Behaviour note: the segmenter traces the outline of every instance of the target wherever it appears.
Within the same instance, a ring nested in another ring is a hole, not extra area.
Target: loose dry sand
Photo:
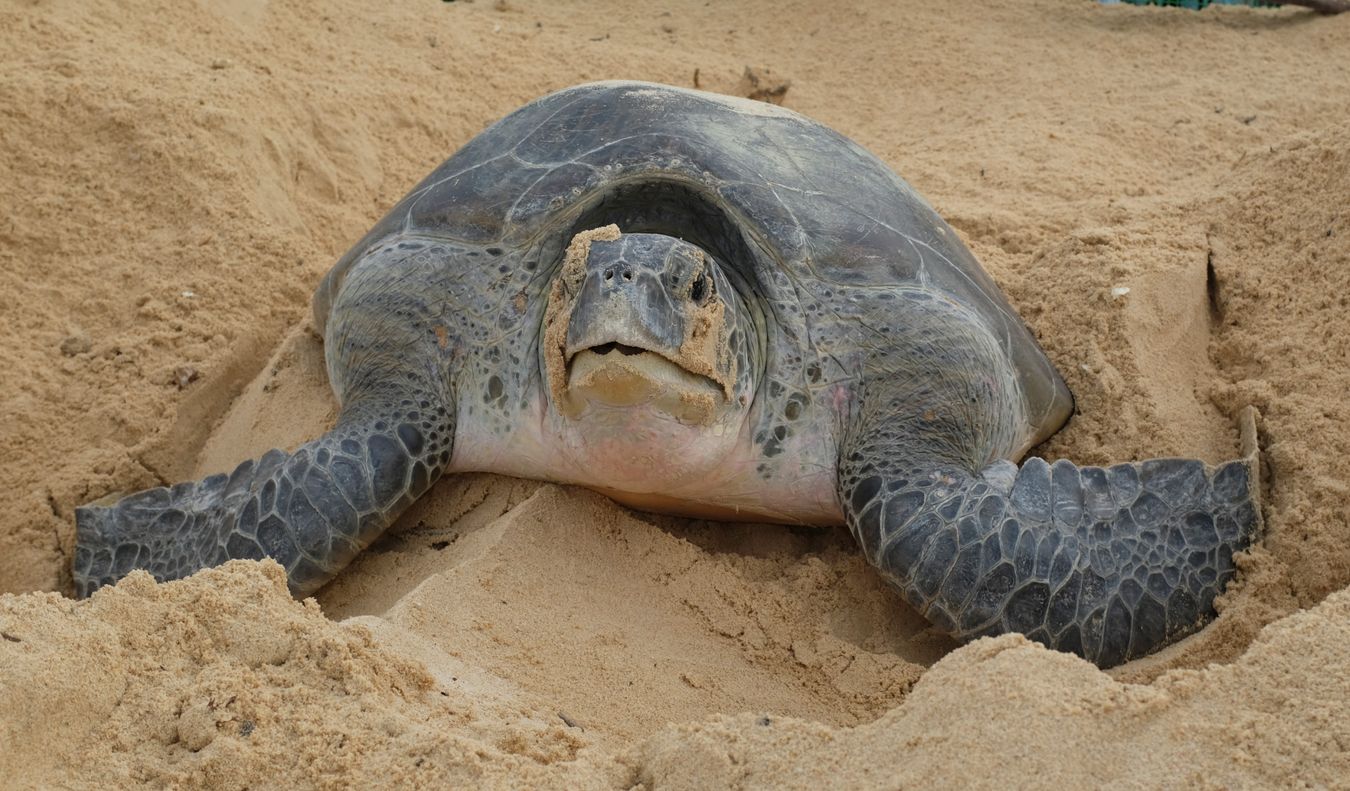
[[[48,2],[0,4],[0,537],[0,604],[0,784],[17,787],[366,787],[385,785],[617,788],[1045,786],[1350,787],[1350,340],[1350,15],[1328,19],[1298,10],[1107,8],[1086,0],[964,0],[949,2],[433,2]],[[877,582],[843,531],[703,523],[634,514],[588,491],[470,474],[445,480],[315,601],[292,602],[275,565],[239,562],[164,586],[138,574],[80,604],[68,599],[73,507],[104,495],[216,471],[273,446],[292,446],[322,431],[335,414],[306,303],[323,271],[423,174],[494,119],[539,94],[587,79],[630,77],[734,93],[756,89],[747,65],[791,85],[771,98],[844,131],[891,163],[949,218],[1010,296],[1074,389],[1080,413],[1039,452],[1091,464],[1177,453],[1218,461],[1236,453],[1235,414],[1249,403],[1262,410],[1268,535],[1248,557],[1215,625],[1169,651],[1108,673],[1010,636],[957,649]]]

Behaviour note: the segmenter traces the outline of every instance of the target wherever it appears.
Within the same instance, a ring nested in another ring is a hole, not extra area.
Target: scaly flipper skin
[[[449,433],[451,416],[442,408],[402,399],[386,407],[349,410],[330,433],[289,455],[275,449],[256,461],[245,461],[231,474],[139,492],[106,507],[88,506],[76,510],[77,548],[73,566],[77,595],[84,596],[136,569],[145,569],[160,581],[180,578],[231,559],[274,558],[286,568],[292,592],[307,596],[341,570],[441,474],[443,449],[428,439],[424,416]]]
[[[454,405],[443,370],[443,354],[432,330],[432,310],[390,288],[410,271],[438,266],[434,260],[389,248],[370,254],[350,275],[335,318],[327,323],[330,363],[337,355],[341,378],[334,377],[343,407],[332,431],[288,454],[276,449],[225,474],[132,494],[109,506],[86,506],[76,510],[77,541],[73,569],[77,594],[84,597],[136,569],[148,570],[158,581],[176,579],[232,559],[274,558],[287,569],[290,589],[299,596],[314,592],[350,562],[441,476],[451,458],[456,425]]]
[[[891,387],[869,387],[860,400],[857,420],[840,456],[840,495],[850,528],[870,560],[932,624],[962,640],[1016,631],[1050,647],[1080,655],[1104,668],[1143,656],[1199,628],[1213,617],[1213,602],[1234,574],[1233,554],[1247,546],[1260,525],[1253,416],[1244,413],[1244,459],[1210,469],[1197,460],[1163,459],[1097,468],[1031,458],[1019,468],[997,457],[1004,426],[1015,424],[1021,400],[1013,379],[996,375],[1008,366],[991,337],[969,331],[974,317],[953,304],[921,299],[909,305],[902,324],[891,328],[903,350],[871,363],[868,380],[889,380]]]

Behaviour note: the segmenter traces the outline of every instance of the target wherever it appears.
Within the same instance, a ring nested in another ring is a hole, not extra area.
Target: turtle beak
[[[585,349],[601,349],[631,356],[644,351],[676,357],[685,334],[684,315],[677,308],[657,273],[637,268],[623,261],[589,271],[573,304],[568,327],[566,353],[569,362],[574,355]]]

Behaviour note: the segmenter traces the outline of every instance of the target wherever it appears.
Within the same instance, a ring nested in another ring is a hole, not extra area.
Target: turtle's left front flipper
[[[355,398],[343,411],[334,430],[288,454],[278,449],[242,464],[231,473],[132,494],[109,506],[86,506],[76,510],[77,541],[73,566],[77,594],[83,597],[137,569],[145,569],[161,581],[180,578],[231,559],[274,558],[286,568],[291,589],[298,595],[310,594],[339,571],[439,477],[451,457],[455,414],[443,400],[404,391]]]
[[[228,560],[272,557],[285,567],[293,594],[311,594],[341,570],[439,477],[450,459],[454,432],[454,412],[443,405],[405,393],[397,400],[356,400],[329,433],[289,454],[278,450],[240,465],[234,472],[129,495],[110,505],[76,509],[75,592],[83,597],[141,567],[160,580],[177,579]]]
[[[1003,460],[975,472],[920,445],[903,466],[886,468],[861,462],[868,454],[857,454],[846,463],[840,489],[850,526],[872,563],[935,625],[962,640],[1016,631],[1053,648],[1076,653],[1105,668],[1141,656],[1198,629],[1214,616],[1213,601],[1236,572],[1232,554],[1247,547],[1260,525],[1254,409],[1243,414],[1244,459],[1211,468],[1194,460],[1164,459],[1100,468],[1030,459],[1019,468]]]
[[[179,578],[232,559],[274,558],[286,568],[291,591],[301,595],[312,593],[350,562],[431,485],[450,464],[456,431],[455,399],[446,347],[453,346],[438,318],[446,307],[431,284],[445,268],[445,256],[428,254],[424,246],[384,245],[331,270],[314,301],[316,328],[323,333],[328,372],[342,409],[332,430],[289,454],[276,449],[230,473],[137,493],[108,506],[87,506],[76,510],[77,543],[72,563],[77,593],[83,597],[139,568],[162,581]]]

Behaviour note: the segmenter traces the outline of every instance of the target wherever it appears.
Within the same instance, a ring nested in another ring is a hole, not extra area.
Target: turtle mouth
[[[723,389],[709,377],[691,372],[658,352],[614,341],[596,345],[577,351],[567,360],[567,382],[562,405],[565,414],[574,420],[594,409],[629,409],[637,407],[650,407],[670,415],[685,424],[707,424],[712,421],[717,405],[722,401]]]
[[[655,353],[648,350],[616,342],[611,342],[591,347],[587,350],[599,355],[604,356],[616,351],[625,356],[634,356],[646,353]]]

